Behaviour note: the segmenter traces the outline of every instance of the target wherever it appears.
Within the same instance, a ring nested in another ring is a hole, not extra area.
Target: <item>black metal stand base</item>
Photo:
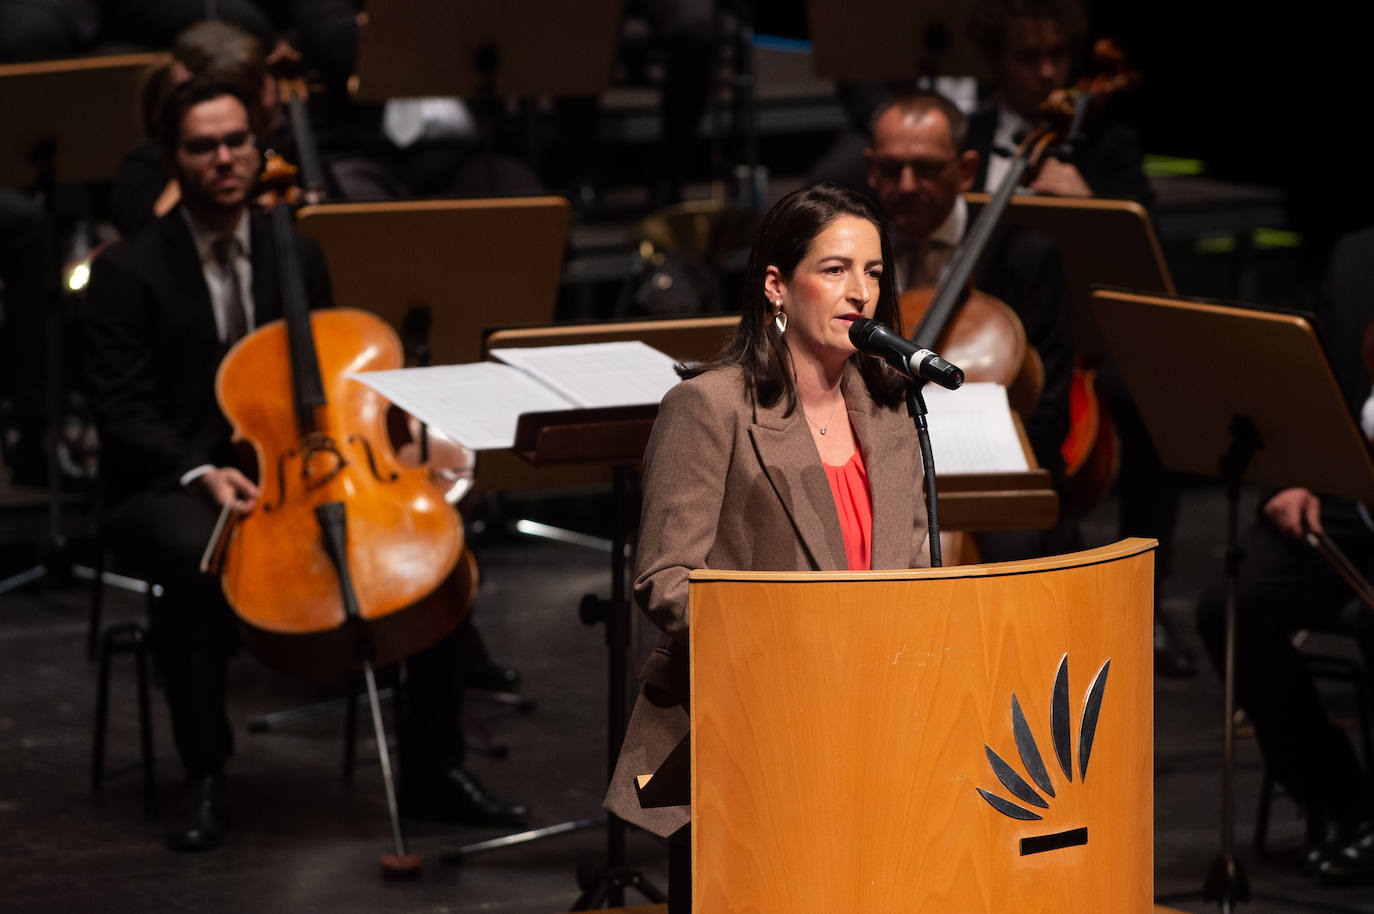
[[[609,600],[588,594],[579,605],[580,620],[588,626],[605,625],[608,652],[607,733],[607,781],[613,773],[624,735],[629,706],[626,692],[629,646],[629,597],[626,584],[626,549],[629,533],[628,515],[633,468],[621,465],[613,468],[614,525],[611,545],[612,573],[612,594]],[[570,911],[594,910],[606,904],[622,906],[625,888],[634,888],[655,904],[666,901],[666,896],[639,873],[625,866],[625,823],[613,815],[604,813],[591,817],[567,821],[466,845],[444,853],[440,859],[443,864],[454,864],[476,854],[552,837],[581,829],[606,825],[607,848],[605,858],[599,865],[583,864],[578,871],[578,883],[583,892]]]
[[[1215,859],[1205,882],[1202,895],[1204,900],[1218,902],[1219,910],[1225,914],[1232,914],[1237,903],[1249,901],[1251,896],[1247,877],[1239,862],[1232,855],[1224,853]]]
[[[570,911],[601,911],[607,903],[619,906],[623,904],[625,889],[634,889],[650,902],[658,904],[668,901],[665,895],[637,871],[623,866],[596,868],[588,872],[579,872],[579,886],[585,889]]]
[[[1248,880],[1234,853],[1234,759],[1235,663],[1238,587],[1238,574],[1243,554],[1239,544],[1238,522],[1240,491],[1246,468],[1263,443],[1253,423],[1245,416],[1234,416],[1230,425],[1231,445],[1220,460],[1220,474],[1225,485],[1227,502],[1227,537],[1225,559],[1226,590],[1225,609],[1224,734],[1222,775],[1222,795],[1221,852],[1212,865],[1203,889],[1203,900],[1216,901],[1224,914],[1234,911],[1236,903],[1250,900]]]

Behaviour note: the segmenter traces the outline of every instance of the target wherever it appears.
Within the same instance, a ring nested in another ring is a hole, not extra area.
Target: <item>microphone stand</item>
[[[906,400],[908,412],[915,424],[921,455],[923,469],[925,498],[928,520],[928,538],[931,567],[942,567],[938,505],[938,497],[933,452],[930,441],[928,425],[928,414],[922,391],[926,381],[907,378],[906,387]]]

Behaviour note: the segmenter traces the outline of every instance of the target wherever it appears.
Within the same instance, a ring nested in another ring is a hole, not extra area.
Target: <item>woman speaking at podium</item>
[[[670,913],[685,914],[690,906],[689,808],[685,805],[644,808],[635,790],[634,778],[654,772],[688,732],[688,573],[697,568],[782,571],[900,569],[926,563],[921,465],[914,431],[903,411],[904,380],[880,361],[858,354],[847,335],[853,318],[873,318],[900,331],[889,247],[877,213],[865,198],[838,187],[823,185],[794,192],[777,203],[765,217],[749,259],[741,321],[731,341],[713,362],[679,370],[685,379],[665,395],[645,454],[642,515],[636,563],[635,600],[663,633],[640,673],[642,686],[606,802],[611,812],[670,840]],[[670,765],[685,778],[689,766]]]

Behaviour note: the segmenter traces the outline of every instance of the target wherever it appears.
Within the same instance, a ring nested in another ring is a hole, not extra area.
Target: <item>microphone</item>
[[[950,390],[958,389],[964,381],[964,372],[957,366],[939,357],[936,353],[918,346],[910,340],[900,336],[879,322],[865,318],[857,318],[850,324],[849,339],[859,351],[882,360],[900,373],[914,380],[928,380]]]

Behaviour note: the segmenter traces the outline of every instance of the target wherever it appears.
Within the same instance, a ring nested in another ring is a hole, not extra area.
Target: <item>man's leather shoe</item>
[[[1374,822],[1362,822],[1352,839],[1328,847],[1315,868],[1316,879],[1323,884],[1340,885],[1363,883],[1374,883]]]
[[[472,775],[460,766],[454,765],[440,769],[429,776],[415,779],[409,774],[403,775],[400,807],[403,814],[415,818],[482,826],[524,827],[528,808],[525,804],[508,804],[491,795]]]
[[[165,839],[169,848],[182,852],[202,851],[214,849],[222,843],[229,829],[229,814],[226,799],[225,780],[223,774],[189,776],[186,786],[186,798],[187,810],[183,821],[166,833]]]
[[[521,673],[516,669],[495,664],[487,664],[473,671],[466,678],[466,685],[471,688],[493,692],[514,692],[521,682]]]
[[[1344,840],[1327,845],[1317,861],[1313,871],[1317,881],[1327,885],[1350,885],[1359,882],[1374,882],[1374,822],[1364,821],[1348,830]]]

